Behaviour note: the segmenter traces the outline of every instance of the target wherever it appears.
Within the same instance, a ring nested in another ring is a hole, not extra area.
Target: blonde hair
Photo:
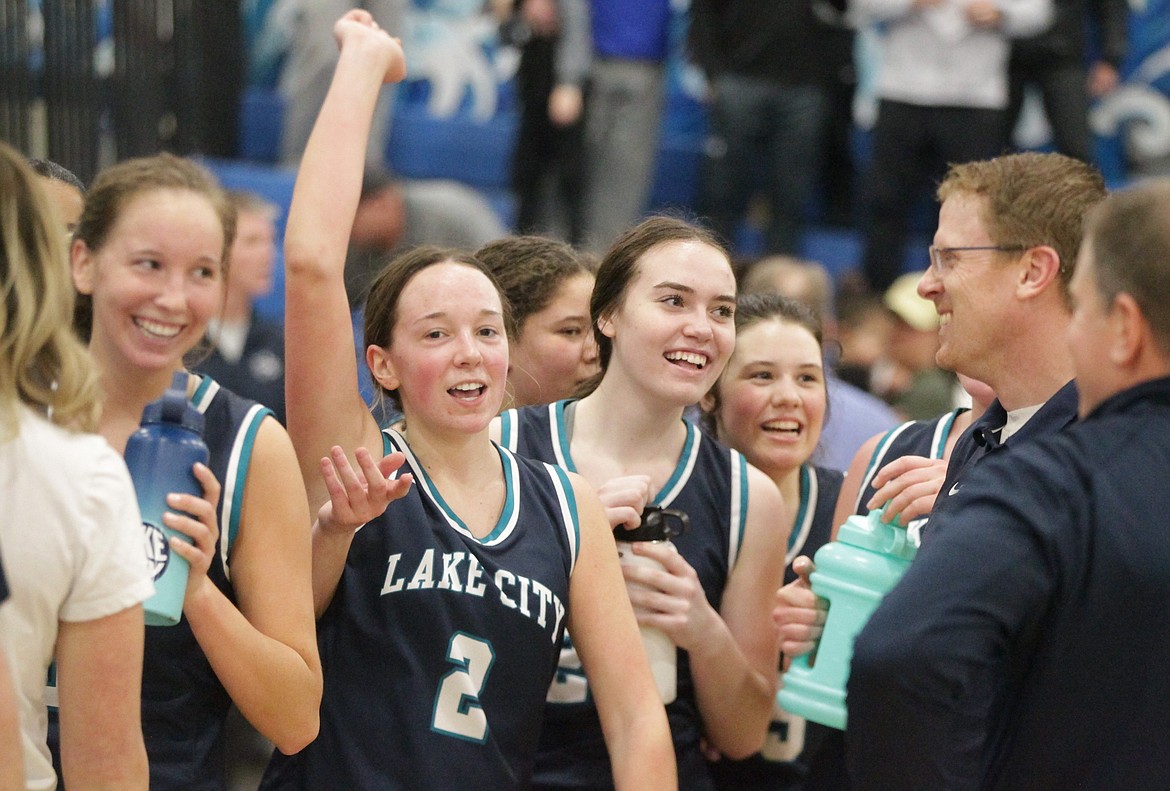
[[[7,145],[0,143],[0,288],[3,294],[4,310],[0,315],[0,438],[9,439],[18,431],[19,405],[25,405],[65,427],[85,431],[96,431],[100,410],[96,371],[87,351],[70,327],[75,298],[65,246],[65,228],[23,156]]]

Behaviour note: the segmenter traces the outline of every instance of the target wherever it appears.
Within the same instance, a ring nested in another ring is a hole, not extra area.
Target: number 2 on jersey
[[[449,643],[446,659],[456,667],[443,676],[436,696],[432,721],[432,729],[454,737],[481,743],[486,741],[488,730],[487,719],[479,700],[494,660],[494,652],[489,642],[462,632],[455,632]]]

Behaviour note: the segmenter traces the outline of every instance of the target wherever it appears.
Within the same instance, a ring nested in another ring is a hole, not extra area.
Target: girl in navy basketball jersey
[[[810,460],[818,447],[827,407],[827,396],[820,321],[799,303],[775,294],[747,294],[737,300],[736,321],[737,339],[734,353],[720,379],[702,401],[705,418],[721,440],[742,453],[777,484],[786,502],[797,504],[784,560],[788,565],[800,552],[811,554],[830,539],[833,528],[832,517],[843,477],[842,472],[814,465]],[[815,745],[813,725],[776,707],[762,751],[740,762],[723,758],[712,763],[711,772],[719,791],[745,791],[757,789],[773,791],[799,787],[804,774],[801,750]],[[796,578],[789,565],[785,566],[785,581]]]
[[[591,318],[603,372],[591,393],[581,399],[505,412],[498,423],[505,446],[580,473],[597,488],[612,526],[637,525],[647,504],[686,511],[691,527],[669,545],[640,544],[635,551],[662,563],[663,571],[638,565],[622,567],[639,624],[664,631],[678,647],[677,698],[667,704],[682,788],[712,788],[699,744],[702,739],[729,756],[744,757],[760,749],[772,708],[778,652],[770,613],[784,568],[784,548],[791,519],[772,480],[682,418],[684,409],[700,400],[718,378],[734,347],[735,281],[726,252],[710,234],[676,218],[658,217],[647,220],[621,236],[601,262],[591,301]],[[540,788],[605,788],[608,763],[588,686],[579,674],[575,633],[567,644],[549,700],[534,786]]]
[[[173,627],[147,627],[143,670],[142,723],[153,789],[227,789],[222,728],[231,703],[280,750],[294,753],[316,736],[322,681],[314,634],[310,578],[309,512],[292,445],[284,429],[265,407],[229,392],[210,379],[193,374],[187,379],[191,401],[204,415],[210,464],[194,466],[205,496],[171,495],[167,505],[175,511],[164,518],[169,526],[191,536],[193,545],[171,538],[170,548],[191,564],[181,622]],[[73,280],[90,311],[81,326],[99,368],[106,401],[98,431],[121,453],[146,404],[160,397],[222,307],[227,255],[234,231],[235,211],[210,174],[193,162],[166,154],[122,162],[100,173],[89,192],[71,249]]]
[[[429,789],[527,787],[544,703],[566,624],[578,635],[614,759],[613,783],[626,789],[668,789],[676,785],[666,720],[656,696],[631,609],[620,589],[620,571],[603,510],[586,484],[554,467],[521,459],[491,443],[487,427],[502,403],[508,367],[507,309],[493,281],[475,257],[435,248],[420,248],[390,263],[371,287],[365,310],[366,360],[380,391],[396,400],[405,417],[404,430],[382,432],[359,395],[344,272],[348,235],[360,193],[365,143],[380,84],[402,78],[405,60],[399,45],[363,11],[351,11],[334,26],[341,49],[339,63],[298,174],[286,237],[287,410],[289,427],[314,503],[323,504],[314,533],[314,583],[325,684],[319,738],[293,759],[273,761],[264,788]]]

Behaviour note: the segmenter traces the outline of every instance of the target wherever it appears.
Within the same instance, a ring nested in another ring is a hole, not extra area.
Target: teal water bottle
[[[916,548],[907,538],[907,530],[900,524],[887,524],[881,521],[881,510],[873,510],[867,516],[853,515],[841,526],[836,540],[821,547],[814,556],[816,569],[810,576],[812,590],[829,604],[824,630],[817,647],[811,654],[795,658],[784,676],[777,702],[785,710],[830,727],[844,729],[846,724],[845,691],[850,669],[854,640],[884,597],[897,583],[916,554]]]
[[[173,534],[189,541],[188,537],[165,526],[161,517],[168,509],[165,498],[171,493],[185,493],[202,497],[202,486],[194,476],[193,467],[196,462],[207,464],[209,453],[202,436],[204,416],[188,401],[186,387],[188,374],[181,372],[175,374],[171,385],[161,398],[147,405],[142,415],[140,428],[128,439],[125,452],[125,459],[133,480],[143,521],[145,550],[154,578],[155,594],[144,603],[146,625],[165,626],[178,624],[181,616],[189,568],[188,562],[170,550],[168,539]]]

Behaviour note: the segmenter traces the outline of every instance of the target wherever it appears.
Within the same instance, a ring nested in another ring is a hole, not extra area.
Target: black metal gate
[[[99,168],[113,160],[165,150],[177,153],[228,157],[236,155],[239,98],[243,80],[244,60],[239,0],[0,0],[0,136],[26,153],[55,160],[88,181]]]

